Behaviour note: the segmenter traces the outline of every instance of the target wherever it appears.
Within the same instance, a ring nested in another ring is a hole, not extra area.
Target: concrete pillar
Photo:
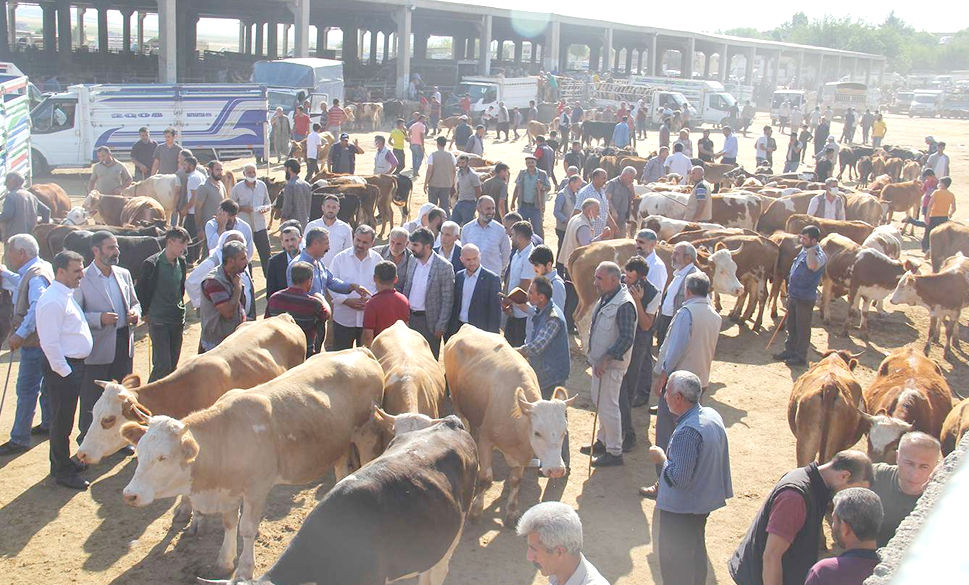
[[[245,23],[241,20],[239,20],[238,47],[238,51],[240,54],[244,52],[246,33],[246,27]]]
[[[720,49],[718,66],[719,64],[719,69],[718,78],[721,83],[727,83],[731,61],[728,44],[724,44]]]
[[[606,28],[605,31],[603,47],[603,56],[602,60],[601,71],[605,72],[613,69],[613,60],[612,56],[613,42],[613,28]]]
[[[377,64],[377,54],[378,50],[377,35],[377,30],[370,30],[370,47],[369,62],[372,66]]]
[[[279,52],[279,41],[278,37],[279,23],[272,21],[267,21],[266,46],[266,55],[268,59],[276,59]]]
[[[263,56],[265,53],[265,22],[257,21],[255,24],[255,43],[254,52],[255,56]]]
[[[491,60],[490,57],[490,48],[492,37],[492,15],[483,15],[480,39],[480,47],[478,69],[479,75],[490,75]],[[500,45],[499,47],[499,57],[500,55]]]
[[[108,31],[107,6],[102,4],[97,8],[98,34],[98,49],[100,53],[108,53]]]
[[[407,94],[407,88],[409,84],[410,68],[410,51],[412,20],[412,11],[406,6],[397,12],[395,19],[397,26],[396,36],[397,40],[397,44],[396,53],[397,57],[396,86],[396,94],[398,98],[406,98]]]
[[[283,23],[282,28],[282,39],[281,56],[285,57],[289,54],[290,46],[290,30],[291,26],[287,23]]]
[[[657,75],[657,69],[659,65],[658,58],[658,35],[652,34],[651,42],[648,54],[648,68],[647,75],[652,76]]]
[[[782,53],[778,51],[775,57],[774,61],[774,65],[772,73],[772,87],[777,88],[779,81],[779,72]]]
[[[357,63],[359,54],[358,33],[358,29],[354,27],[342,27],[343,34],[342,59],[345,63]]]
[[[16,32],[16,14],[17,2],[13,2],[7,1],[6,20],[2,23],[6,28],[6,36],[8,40],[8,46],[3,48],[4,53],[9,53],[9,47],[15,45],[17,41]]]
[[[42,31],[44,51],[48,56],[52,56],[56,49],[57,8],[54,4],[41,4],[42,14]]]
[[[131,18],[133,14],[133,10],[129,9],[123,9],[121,12],[123,19],[122,26],[122,53],[130,53],[132,44],[131,39]]]
[[[695,49],[695,39],[691,36],[688,40],[686,51],[681,51],[681,77],[685,79],[693,79],[693,68]]]
[[[139,54],[145,54],[144,45],[144,30],[145,32],[144,22],[147,15],[145,12],[139,11],[137,17],[137,45]]]
[[[291,5],[291,10],[294,16],[293,51],[294,57],[301,58],[305,58],[309,56],[309,36],[310,14],[310,0],[296,0]]]
[[[62,65],[69,65],[72,60],[71,56],[72,46],[72,20],[70,10],[70,4],[69,0],[64,0],[58,3],[57,10],[57,41],[59,60]]]
[[[326,27],[318,24],[317,30],[316,57],[322,57],[326,46],[327,35],[326,37]]]
[[[745,79],[744,83],[747,85],[752,85],[754,81],[753,79],[754,69],[754,63],[756,55],[756,49],[753,47],[749,47],[745,55]]]
[[[523,45],[524,41],[520,40],[515,40],[517,41],[513,41],[514,48],[513,55],[513,62],[519,65],[522,63],[523,49]]]
[[[631,47],[627,47],[626,49],[625,72],[627,75],[632,73],[632,65],[633,55],[634,49]]]
[[[868,60],[865,69],[865,82],[866,86],[870,86],[870,82],[873,65],[874,62],[872,60]]]
[[[16,19],[10,19],[10,8],[11,4],[4,0],[4,6],[0,6],[0,57],[5,58],[9,56],[11,43],[10,39],[11,31],[15,31],[15,21],[13,25],[8,24],[10,21]]]
[[[462,36],[458,35],[452,35],[452,58],[457,61],[464,59],[464,54],[466,47],[466,42]]]
[[[245,31],[244,48],[243,53],[248,55],[252,55],[253,43],[253,31],[254,23],[246,21],[245,26]]]
[[[594,44],[589,46],[589,59],[588,70],[591,72],[600,71],[601,55],[601,48],[598,44]]]
[[[561,26],[559,22],[553,20],[548,27],[546,34],[546,39],[543,48],[543,57],[544,69],[547,71],[561,71],[565,67],[560,63],[561,43]]]
[[[86,8],[82,7],[77,7],[78,33],[78,47],[86,45],[86,32],[84,18],[86,14]]]
[[[798,53],[796,61],[796,74],[797,86],[803,89],[805,88],[803,78],[803,72],[804,50]]]
[[[842,58],[839,54],[836,61],[836,72],[835,81],[840,81],[842,74]]]
[[[708,79],[710,71],[710,64],[712,53],[710,50],[703,51],[704,59],[703,74],[702,72],[703,79]]]
[[[159,83],[175,83],[177,79],[176,40],[176,0],[157,0],[159,28]]]
[[[815,81],[818,88],[818,93],[819,95],[818,99],[820,102],[820,91],[824,84],[825,79],[823,74],[824,54],[819,54],[818,59],[817,73],[817,77]]]
[[[390,52],[390,31],[384,31],[383,42],[383,58],[382,63],[386,63],[389,58]]]

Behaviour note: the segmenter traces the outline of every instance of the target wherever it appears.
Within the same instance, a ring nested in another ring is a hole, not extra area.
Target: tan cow
[[[969,227],[956,221],[948,221],[934,228],[930,234],[930,247],[932,270],[939,273],[944,262],[949,258],[960,252],[965,256],[969,258]]]
[[[375,212],[379,212],[382,221],[380,237],[382,238],[388,217],[393,228],[393,198],[398,186],[398,179],[393,175],[372,175],[363,177],[368,184],[378,187],[379,193],[374,201],[360,201],[364,212],[364,220],[367,224],[375,227],[377,224]]]
[[[383,104],[378,102],[363,102],[358,105],[358,118],[357,116],[358,127],[364,128],[365,123],[371,126],[370,131],[375,132],[378,130],[383,117]]]
[[[845,216],[847,221],[861,221],[873,226],[879,225],[884,214],[882,202],[878,198],[866,193],[851,193],[846,196]]]
[[[127,200],[122,210],[120,218],[120,225],[124,226],[129,225],[136,225],[140,222],[154,223],[157,221],[166,221],[166,214],[164,209],[159,202],[151,198],[138,196]]]
[[[788,411],[789,426],[796,439],[796,451],[797,467],[803,467],[814,461],[827,462],[837,453],[854,445],[864,433],[865,425],[860,411],[864,406],[862,388],[853,373],[858,355],[841,350],[826,352],[823,358],[795,381],[789,400]]]
[[[905,162],[900,173],[900,180],[904,182],[907,181],[913,181],[919,178],[921,167],[918,161],[911,160]]]
[[[114,226],[122,226],[121,219],[123,210],[129,199],[123,196],[102,194],[96,190],[91,190],[82,203],[82,207],[86,212],[89,218],[93,219],[95,215],[99,215],[102,222],[107,225]]]
[[[534,457],[540,460],[540,473],[555,478],[563,477],[567,472],[561,451],[567,428],[567,408],[574,400],[563,387],[555,388],[551,401],[542,399],[536,374],[525,358],[511,347],[502,335],[486,332],[465,323],[449,340],[442,351],[446,375],[455,411],[467,421],[478,448],[479,464],[477,495],[470,512],[472,520],[479,518],[483,510],[483,496],[493,479],[493,449],[501,451],[511,470],[506,486],[508,493],[505,509],[505,527],[513,527],[519,516],[519,490],[525,467]]]
[[[886,160],[885,165],[884,172],[890,176],[891,176],[892,180],[896,182],[900,179],[902,173],[902,169],[904,161],[901,158],[893,157]]]
[[[866,248],[877,250],[889,257],[895,259],[900,259],[902,248],[902,240],[900,231],[894,226],[890,225],[880,225],[875,227],[871,235],[863,242],[862,246]]]
[[[942,326],[945,326],[947,337],[944,350],[947,357],[951,354],[951,344],[959,348],[958,321],[963,307],[969,304],[969,260],[960,251],[943,263],[939,272],[925,275],[919,274],[916,267],[910,270],[901,278],[890,300],[891,304],[902,304],[920,306],[929,310],[930,320],[924,352],[927,356],[934,341],[938,344]]]
[[[969,429],[969,399],[965,399],[958,403],[949,413],[946,417],[942,427],[940,439],[943,455],[947,455],[953,451],[960,442],[963,436]]]
[[[528,139],[528,146],[530,147],[536,144],[535,140],[537,136],[548,136],[548,129],[547,125],[536,120],[530,120],[526,126],[526,135]]]
[[[892,351],[881,363],[874,381],[863,393],[869,414],[862,414],[869,425],[868,453],[873,462],[895,463],[897,444],[903,434],[912,430],[924,432],[939,439],[945,418],[952,408],[952,393],[938,364],[918,352],[913,344]]]
[[[815,196],[821,193],[820,191],[805,191],[793,195],[765,201],[766,205],[761,214],[756,226],[756,230],[765,236],[769,236],[779,230],[784,230],[790,216],[794,214],[806,214],[811,200]]]
[[[885,210],[884,223],[891,223],[895,212],[904,212],[906,218],[915,218],[921,203],[922,191],[922,183],[917,179],[912,181],[885,185],[879,193]],[[914,234],[914,226],[910,225],[902,227],[903,236],[907,228]]]
[[[737,267],[736,275],[744,288],[729,316],[731,321],[741,323],[751,321],[755,307],[758,311],[757,317],[752,320],[753,330],[761,330],[764,312],[769,297],[767,285],[769,280],[775,277],[776,266],[780,252],[778,244],[759,235],[723,235],[715,238],[693,242],[696,247],[712,250],[728,249]],[[719,293],[715,293],[715,306],[720,310]],[[745,302],[748,306],[744,312]]]
[[[459,124],[461,120],[464,115],[462,114],[460,115],[450,116],[439,120],[439,128],[446,130],[445,137],[449,137],[454,128]]]
[[[165,210],[167,221],[171,221],[173,215],[181,193],[181,182],[177,175],[164,175],[158,174],[141,181],[132,184],[122,191],[122,196],[130,198],[138,196],[149,197],[158,201]]]
[[[71,202],[69,197],[62,187],[54,183],[33,183],[28,190],[51,210],[51,219],[63,219],[71,209]]]
[[[251,579],[254,568],[254,543],[269,493],[274,485],[300,485],[317,480],[334,468],[338,481],[348,474],[356,433],[371,420],[374,407],[383,399],[383,371],[371,352],[364,347],[349,350],[319,354],[270,381],[250,389],[230,391],[209,408],[190,414],[181,421],[167,416],[152,416],[147,425],[126,422],[121,433],[138,449],[138,465],[122,496],[127,504],[141,508],[158,499],[181,495],[190,496],[198,512],[222,514],[225,533],[218,559],[219,570],[230,572],[236,556],[237,532],[241,532],[243,544],[232,582]]]
[[[806,225],[816,225],[820,230],[822,239],[831,234],[840,234],[860,245],[873,231],[874,227],[870,224],[860,221],[849,221],[831,220],[804,214],[793,214],[788,219],[785,231],[792,234],[799,234]]]

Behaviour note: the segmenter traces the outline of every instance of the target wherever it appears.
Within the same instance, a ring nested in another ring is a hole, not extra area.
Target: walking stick
[[[152,354],[153,356],[151,338],[149,332],[148,339],[148,371],[150,377],[152,370]]]
[[[12,369],[12,365],[14,353],[14,349],[10,349],[10,354],[6,379],[3,390],[2,397],[0,397],[0,415],[2,415],[3,408],[9,384]]]
[[[766,347],[768,351],[775,340],[779,332],[783,329],[789,314],[785,312],[781,320],[776,327],[775,330]]]
[[[587,478],[591,478],[591,469],[594,449],[596,438],[596,434],[597,420],[599,412],[599,406],[602,394],[601,383],[600,381],[600,389],[596,401],[596,407],[593,424],[592,435],[590,442],[589,464]],[[594,370],[592,375],[595,376]]]

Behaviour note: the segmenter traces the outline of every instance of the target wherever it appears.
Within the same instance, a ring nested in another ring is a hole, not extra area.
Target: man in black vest
[[[809,570],[817,562],[819,546],[823,537],[822,520],[835,493],[850,487],[868,487],[873,475],[871,462],[866,454],[857,451],[847,450],[838,453],[830,462],[819,466],[815,463],[786,473],[775,486],[728,563],[730,573],[737,585],[803,585]]]

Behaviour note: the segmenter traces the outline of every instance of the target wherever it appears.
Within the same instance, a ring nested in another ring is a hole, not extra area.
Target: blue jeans
[[[544,236],[542,212],[534,204],[528,203],[522,203],[519,207],[518,211],[524,220],[530,221],[534,232],[536,234],[544,240]]]
[[[16,388],[17,402],[14,424],[11,433],[11,442],[21,445],[27,446],[31,445],[30,433],[36,409],[38,394],[40,395],[41,415],[41,426],[50,427],[51,412],[46,389],[43,383],[43,365],[46,359],[41,348],[23,347],[21,351],[20,364]]]
[[[410,147],[412,155],[413,161],[413,175],[416,176],[419,174],[420,168],[423,161],[424,155],[423,150],[421,146],[412,144]]]
[[[466,200],[457,202],[451,215],[451,220],[455,222],[460,226],[463,226],[474,219],[474,217],[476,206],[476,202]]]

